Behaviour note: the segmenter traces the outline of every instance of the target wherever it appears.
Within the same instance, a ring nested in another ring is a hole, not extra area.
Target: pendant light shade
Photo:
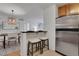
[[[11,10],[12,12],[12,13],[8,18],[8,24],[16,24],[16,18],[13,13],[14,11],[15,10]]]

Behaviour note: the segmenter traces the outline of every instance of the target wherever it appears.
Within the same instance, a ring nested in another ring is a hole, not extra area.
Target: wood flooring
[[[39,54],[39,52],[35,53],[34,56],[63,56],[58,53],[52,50],[47,50],[42,53],[44,54]],[[18,50],[15,51],[9,52],[8,51],[7,56],[20,56],[20,51]]]

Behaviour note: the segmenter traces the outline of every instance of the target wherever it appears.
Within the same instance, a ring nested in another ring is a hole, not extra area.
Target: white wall
[[[26,27],[28,27],[30,27],[25,30],[35,30],[33,29],[37,27],[37,30],[43,29],[43,25],[41,26],[40,27],[38,26],[40,22],[41,23],[43,24],[43,17],[36,17],[32,18],[26,19],[25,23],[26,21],[25,25],[26,23]],[[43,16],[43,15],[42,14],[42,16]],[[29,23],[29,26],[28,25]]]
[[[44,10],[44,29],[48,31],[48,34],[47,35],[49,39],[49,48],[53,50],[55,50],[55,21],[57,12],[56,14],[57,9],[56,11],[56,5],[54,4],[48,8]]]

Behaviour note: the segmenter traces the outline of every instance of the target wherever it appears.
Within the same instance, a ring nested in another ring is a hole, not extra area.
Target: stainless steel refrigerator
[[[78,56],[79,54],[79,16],[77,15],[70,15],[72,16],[67,16],[61,17],[56,19],[56,46],[55,47],[57,48],[55,48],[57,52],[58,52],[64,55],[71,56]]]

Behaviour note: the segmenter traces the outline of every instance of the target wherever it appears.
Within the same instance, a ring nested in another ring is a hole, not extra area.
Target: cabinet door
[[[73,14],[77,14],[75,15],[79,14],[79,4],[68,4],[63,6],[62,6],[58,8],[58,15],[60,16],[64,16]]]
[[[65,16],[66,14],[66,5],[59,7],[58,10],[58,15],[61,16]]]
[[[70,4],[70,14],[79,14],[79,4]]]
[[[66,7],[66,15],[70,15],[70,4],[67,4]]]

